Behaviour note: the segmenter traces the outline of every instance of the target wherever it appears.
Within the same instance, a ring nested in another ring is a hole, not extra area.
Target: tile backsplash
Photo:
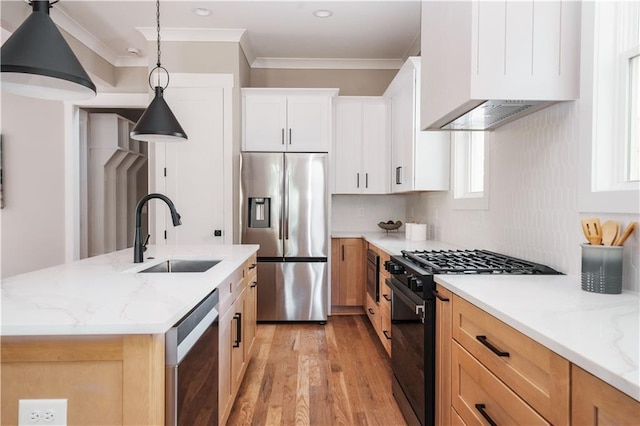
[[[580,218],[592,216],[600,217],[601,221],[610,219],[620,221],[624,227],[631,221],[639,219],[639,214],[591,214],[578,212],[578,178],[579,123],[577,102],[564,102],[550,107],[497,129],[490,134],[489,210],[457,210],[453,208],[450,193],[421,193],[406,196],[406,219],[428,223],[431,238],[467,247],[484,248],[548,265],[566,274],[579,276],[581,271],[581,244],[585,242],[580,223]],[[625,243],[623,288],[639,291],[640,270],[639,233],[637,230]]]
[[[380,221],[399,220],[405,223],[405,216],[406,208],[404,195],[332,195],[332,214],[331,218],[332,228],[332,232],[374,232],[383,231],[377,225]],[[404,225],[400,230],[403,231]]]

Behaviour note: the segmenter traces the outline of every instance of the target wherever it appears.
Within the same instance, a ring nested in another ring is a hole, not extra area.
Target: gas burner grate
[[[435,274],[558,274],[558,272],[546,266],[484,250],[441,250],[439,251],[402,251],[403,257],[419,265]]]

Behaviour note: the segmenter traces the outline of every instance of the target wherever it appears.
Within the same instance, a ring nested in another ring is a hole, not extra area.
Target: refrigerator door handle
[[[283,186],[284,184],[283,193],[283,219],[284,237],[285,241],[289,239],[289,175],[287,161],[285,155],[284,162],[284,179]],[[286,247],[284,252],[286,253]]]

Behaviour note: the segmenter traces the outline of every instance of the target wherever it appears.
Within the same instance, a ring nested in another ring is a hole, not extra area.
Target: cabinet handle
[[[289,132],[289,145],[293,144],[292,143],[292,130],[290,127]]]
[[[357,188],[361,187],[360,186],[359,175],[361,174],[357,173]]]
[[[256,263],[252,263],[254,264],[250,265],[248,269],[250,270],[254,269],[257,265]]]
[[[368,308],[368,310],[371,315],[375,315],[375,312],[371,309],[373,308]]]
[[[389,295],[385,294],[383,294],[383,298],[389,302],[391,302],[391,299]]]
[[[396,167],[396,184],[402,184],[401,173],[402,167],[400,166],[398,167]]]
[[[365,188],[368,188],[368,173],[365,173]]]
[[[432,294],[441,301],[444,302],[449,302],[449,298],[447,298],[439,294],[437,290],[432,290]]]
[[[285,130],[283,127],[281,130],[281,137],[282,145],[286,144],[285,143]]]
[[[250,286],[250,288],[255,288],[257,285],[257,281],[254,281]]]
[[[241,320],[242,314],[240,313],[236,313],[233,318],[233,319],[237,321],[236,332],[236,339],[233,345],[233,348],[237,348],[240,347],[240,343],[242,342],[242,329]]]
[[[342,261],[346,260],[345,259],[345,249],[343,244],[341,247],[341,253],[342,251],[341,257],[342,255]]]
[[[488,341],[486,336],[482,335],[478,335],[480,336],[476,336],[476,339],[489,349],[495,354],[500,357],[509,357],[509,352],[505,352],[500,350]]]
[[[479,413],[483,416],[490,426],[497,426],[497,424],[489,415],[485,410],[486,407],[485,404],[475,404],[475,407]]]
[[[389,335],[387,330],[383,330],[383,333],[385,337],[389,340],[391,340],[391,336]]]

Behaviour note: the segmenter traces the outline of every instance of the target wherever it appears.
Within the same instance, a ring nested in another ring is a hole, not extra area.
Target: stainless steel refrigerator
[[[245,244],[259,244],[258,259],[258,321],[326,321],[328,309],[328,279],[327,275],[328,233],[327,153],[241,153],[241,186],[240,190],[241,214],[241,242]]]

